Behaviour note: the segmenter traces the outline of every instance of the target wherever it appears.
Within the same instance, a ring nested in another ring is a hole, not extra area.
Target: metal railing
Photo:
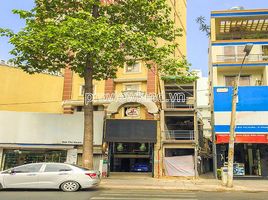
[[[166,104],[166,108],[176,109],[177,108],[192,108],[190,109],[194,108],[194,98],[192,97],[187,97],[183,100],[171,99],[166,99],[165,104]]]
[[[194,140],[195,136],[194,138],[194,130],[166,130],[164,131],[166,140]]]
[[[216,58],[218,62],[242,62],[242,61],[244,57],[244,55],[236,54],[238,55],[217,55],[217,57]],[[268,61],[268,55],[260,54],[251,54],[244,60],[249,61]]]

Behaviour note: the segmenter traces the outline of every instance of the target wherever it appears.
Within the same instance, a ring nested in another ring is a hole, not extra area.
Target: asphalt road
[[[59,191],[51,190],[33,190],[29,191],[23,190],[16,190],[0,191],[0,200],[146,200],[182,200],[268,200],[268,192],[255,193],[239,192],[190,192],[184,191],[162,190],[133,190],[111,189],[92,189],[72,193],[68,193]]]

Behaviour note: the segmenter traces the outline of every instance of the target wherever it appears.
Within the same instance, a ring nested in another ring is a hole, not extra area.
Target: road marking
[[[116,199],[121,200],[132,200],[143,199],[147,199],[149,198],[139,197],[134,197],[136,198],[130,197],[92,197],[91,199],[101,200],[105,199],[106,200],[112,200]],[[182,200],[199,200],[196,198],[177,198],[175,199]],[[151,196],[150,199],[157,200],[163,200],[163,198],[153,197],[155,196]],[[167,199],[172,199],[174,198],[170,198],[167,196],[165,197],[164,198]]]
[[[141,190],[134,191],[130,190],[132,191],[102,191],[102,193],[113,194],[134,194],[132,193],[136,194],[134,193],[138,194],[140,193],[141,194],[151,194],[150,191],[139,191]],[[195,193],[191,192],[185,192],[175,193],[171,191],[172,193],[167,192],[163,191],[157,191],[158,194],[166,194],[179,195],[177,194],[182,195],[187,195],[192,194],[190,195],[195,195]]]
[[[158,197],[168,197],[166,196],[171,197],[196,197],[196,195],[192,194],[188,195],[184,194],[152,194],[154,195],[150,194],[137,194],[129,193],[129,195],[137,197],[135,196],[151,197],[149,196]],[[111,193],[107,194],[100,194],[100,196],[122,196],[122,194],[118,193]],[[123,195],[125,195],[124,193]]]

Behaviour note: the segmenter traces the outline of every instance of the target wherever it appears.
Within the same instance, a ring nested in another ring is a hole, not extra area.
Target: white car
[[[99,185],[100,181],[100,173],[97,171],[90,170],[77,166],[68,164],[60,163],[35,163],[23,165],[10,169],[0,172],[0,188],[14,188],[37,189],[60,189],[67,192],[73,192],[83,188],[90,188]]]

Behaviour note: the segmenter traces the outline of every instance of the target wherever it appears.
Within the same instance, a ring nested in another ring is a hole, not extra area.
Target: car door
[[[16,167],[4,174],[3,181],[6,188],[37,188],[39,187],[38,182],[38,178],[39,172],[42,166],[42,164],[38,163],[40,164],[29,164]]]
[[[59,188],[59,185],[65,181],[69,179],[67,178],[73,173],[73,169],[69,166],[65,164],[59,163],[47,163],[44,168],[44,170],[40,173],[39,178],[39,182],[40,188]]]

